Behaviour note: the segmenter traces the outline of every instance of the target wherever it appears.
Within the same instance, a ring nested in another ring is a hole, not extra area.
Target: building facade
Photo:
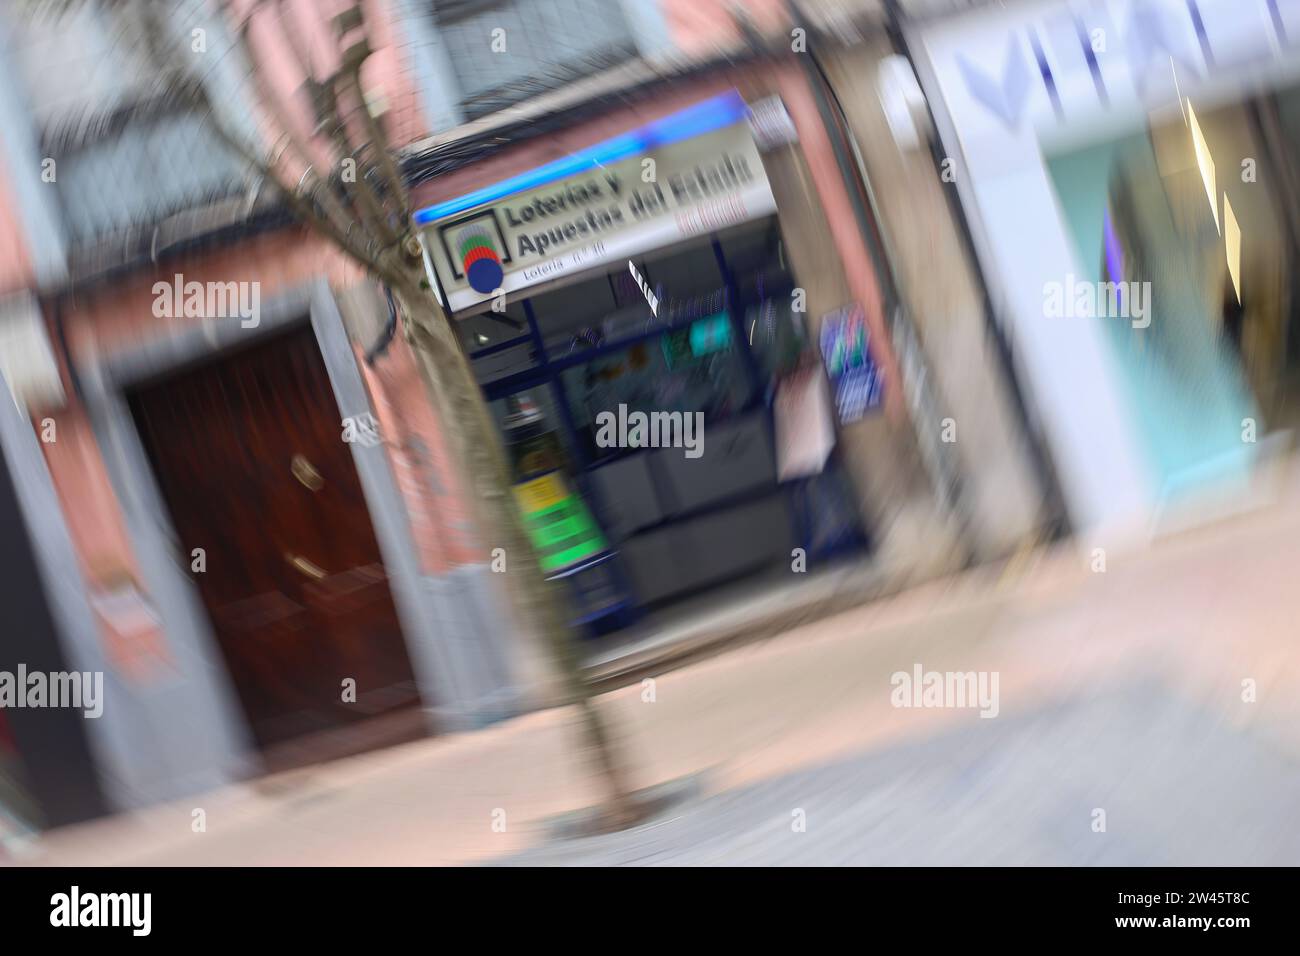
[[[887,126],[880,116],[847,115],[841,104],[876,98],[876,64],[892,52],[880,9],[862,23],[874,47],[834,38],[843,10],[799,12],[780,4],[755,5],[747,18],[710,4],[664,5],[678,60],[644,59],[584,84],[412,145],[409,157],[435,286],[442,290],[505,432],[522,401],[557,432],[568,494],[575,482],[595,521],[615,558],[613,579],[600,585],[610,604],[655,608],[728,579],[790,573],[792,550],[807,555],[822,529],[805,511],[844,525],[842,503],[850,499],[860,549],[884,565],[924,576],[968,559],[1002,556],[1041,530],[1043,495],[996,350],[989,346],[971,265],[958,247],[949,253],[966,281],[964,315],[944,315],[949,304],[923,276],[935,257],[917,238],[902,253],[891,243],[860,152]],[[797,402],[797,366],[772,365],[762,338],[798,340],[824,365],[823,347],[859,327],[871,369],[845,379],[884,384],[861,409],[834,408],[831,465],[820,492],[783,479],[782,420]],[[752,428],[758,450],[751,461],[692,463],[662,451],[611,452],[597,440],[600,412],[618,408],[700,415],[723,435]],[[710,197],[682,186],[729,150],[713,122],[730,125],[740,109],[747,117],[759,182],[717,184],[729,214],[704,223],[694,210]],[[907,159],[874,156],[890,192],[889,227],[906,230],[906,199],[892,179]],[[691,350],[692,363],[676,364],[675,341],[706,338],[707,318],[729,328],[729,348]],[[466,250],[491,246],[488,291],[473,291]],[[585,221],[587,206],[621,215],[619,223]],[[603,189],[587,169],[608,169],[613,177]],[[904,298],[895,271],[911,269]],[[754,536],[724,529],[729,516]]]
[[[471,727],[534,707],[545,679],[539,655],[532,673],[509,618],[408,343],[393,333],[383,291],[334,247],[289,220],[276,201],[188,108],[159,93],[156,70],[126,44],[107,48],[121,23],[91,5],[55,22],[5,16],[4,80],[7,239],[18,252],[7,260],[4,373],[28,431],[5,430],[5,452],[22,481],[24,519],[43,554],[42,581],[62,615],[52,639],[68,668],[105,675],[105,716],[82,727],[110,810],[164,799],[262,772],[429,732]],[[214,98],[246,123],[256,112],[227,27],[198,4],[178,8],[174,26],[194,55],[210,58]],[[385,19],[374,17],[366,81],[394,138],[426,131]],[[270,69],[265,80],[296,102],[301,74]],[[320,9],[295,24],[324,45],[330,25]],[[285,42],[270,23],[253,42]],[[296,61],[288,48],[268,60],[279,68]]]
[[[572,584],[574,627],[595,637],[740,580],[776,586],[845,558],[873,560],[904,579],[1007,553],[1038,527],[1041,490],[1030,473],[1003,371],[980,336],[971,266],[948,240],[941,253],[957,275],[956,307],[925,278],[936,244],[908,224],[903,153],[884,149],[873,78],[893,49],[874,9],[862,41],[834,41],[826,13],[761,2],[740,17],[722,4],[508,0],[498,3],[368,0],[364,92],[399,151],[418,208],[430,281],[456,322],[515,468],[518,499],[547,570]],[[116,23],[92,6],[53,25],[6,15],[0,86],[6,188],[0,192],[0,241],[7,250],[1,367],[17,407],[4,444],[47,593],[59,593],[51,659],[106,675],[106,716],[81,728],[108,809],[128,807],[422,733],[470,728],[546,703],[552,677],[528,621],[516,621],[421,379],[418,360],[381,288],[332,245],[299,226],[189,108],[159,90],[157,64],[108,43]],[[261,80],[289,106],[287,122],[311,136],[300,62],[329,52],[332,5],[297,3],[288,24],[260,21],[253,42],[271,54]],[[201,2],[177,7],[175,39],[213,67],[204,74],[231,122],[259,135],[248,72],[224,25]],[[629,436],[628,416],[642,413],[682,429],[662,443]]]
[[[1294,86],[1300,61],[1294,51],[1297,8],[1289,3],[1196,3],[1032,3],[1005,10],[982,7],[951,14],[939,4],[912,4],[906,40],[930,104],[998,313],[1057,465],[1071,519],[1091,548],[1142,539],[1155,519],[1224,494],[1240,499],[1267,434],[1285,430],[1294,419],[1295,309],[1288,279],[1295,249]],[[1113,298],[1107,310],[1090,303],[1098,291]]]

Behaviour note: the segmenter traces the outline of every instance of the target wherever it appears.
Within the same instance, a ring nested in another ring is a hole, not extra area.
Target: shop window
[[[455,324],[463,349],[470,357],[476,378],[481,385],[486,385],[533,368],[538,360],[537,350],[531,335],[522,303],[513,303],[503,312],[488,311],[457,320]]]
[[[462,336],[473,355],[480,381],[486,385],[537,368],[536,347],[531,340],[509,345],[515,324],[526,337],[530,314],[540,333],[548,362],[556,367],[572,432],[576,460],[594,463],[617,457],[630,449],[596,446],[596,418],[601,411],[703,413],[712,426],[759,402],[763,385],[793,367],[806,343],[801,316],[792,310],[790,278],[775,218],[633,258],[626,266],[529,296],[498,315],[481,314],[462,320]],[[561,422],[545,388],[536,400],[550,421]],[[500,335],[504,347],[496,348],[482,339]],[[645,288],[656,298],[657,310],[651,307]]]
[[[559,411],[552,399],[551,390],[544,385],[519,391],[488,404],[499,433],[506,437],[509,462],[513,477],[518,480],[555,470],[572,473],[572,451],[563,439]]]
[[[522,303],[512,303],[503,311],[489,310],[457,320],[456,326],[463,346],[467,353],[472,356],[477,353],[529,335],[526,313]]]
[[[1162,494],[1171,498],[1201,484],[1211,475],[1234,480],[1247,470],[1254,449],[1241,440],[1241,421],[1260,415],[1237,349],[1243,317],[1248,331],[1276,330],[1281,325],[1279,232],[1264,185],[1244,184],[1232,172],[1250,128],[1238,106],[1199,111],[1189,102],[1184,115],[1143,132],[1051,157],[1048,165],[1078,256],[1079,273],[1056,277],[1044,287],[1044,314],[1052,321],[1088,322],[1098,329],[1125,390]],[[1235,208],[1249,234],[1251,255],[1241,260],[1224,209]],[[1243,268],[1240,288],[1233,273]]]
[[[806,347],[806,333],[802,315],[793,311],[789,295],[777,295],[762,300],[744,312],[743,326],[763,381],[770,381],[793,370],[798,365],[801,354]]]
[[[666,255],[648,257],[644,265],[644,274],[647,281],[665,303],[679,302],[707,295],[723,288],[725,283],[712,242],[698,241],[686,247]]]
[[[620,306],[609,275],[602,276],[532,297],[531,303],[548,356],[553,360],[563,358],[574,352],[598,346],[609,338],[607,321]]]
[[[729,333],[730,324],[724,320],[707,319],[631,345],[627,348],[563,371],[564,390],[570,404],[575,429],[592,462],[616,457],[627,450],[619,447],[597,447],[595,418],[601,411],[656,412],[702,413],[710,424],[724,420],[742,408],[750,391],[736,344]]]
[[[648,253],[542,290],[526,290],[517,305],[526,327],[535,322],[545,350],[486,385],[525,516],[548,571],[591,559],[592,565],[569,576],[577,619],[610,630],[629,607],[652,607],[729,578],[787,561],[795,541],[819,556],[862,543],[852,488],[829,467],[815,477],[781,482],[769,416],[761,404],[808,350],[801,315],[792,308],[792,283],[775,217]],[[531,326],[528,343],[484,347],[483,361],[502,361],[508,351],[536,352]],[[466,320],[465,333],[476,340],[491,319],[479,314]],[[665,439],[684,451],[658,452]],[[709,455],[696,421],[708,432]],[[634,437],[642,427],[645,448]]]

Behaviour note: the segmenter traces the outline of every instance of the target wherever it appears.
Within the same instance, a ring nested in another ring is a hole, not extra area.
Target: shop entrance
[[[1139,320],[1094,309],[1163,494],[1171,498],[1210,480],[1242,479],[1269,432],[1279,437],[1300,425],[1300,291],[1293,280],[1300,260],[1300,92],[1294,88],[1227,105],[1202,104],[1195,95],[1153,119],[1148,129],[1050,158],[1048,165],[1085,274],[1072,279],[1141,294],[1145,312]]]
[[[568,579],[577,604],[574,621],[599,635],[730,582],[767,574],[787,584],[797,552],[817,562],[866,547],[854,494],[834,454],[819,475],[783,476],[774,420],[774,399],[785,379],[806,366],[812,350],[801,313],[794,311],[793,283],[775,216],[646,253],[515,300],[504,311],[488,310],[460,319],[457,325],[510,453],[522,510],[547,573]],[[638,420],[644,423],[641,440],[634,438]]]
[[[127,399],[177,533],[176,551],[200,594],[253,735],[269,765],[293,764],[340,755],[364,747],[411,738],[422,732],[420,701],[375,534],[323,361],[310,325],[302,325],[267,342],[135,389]],[[380,716],[362,734],[357,724]]]

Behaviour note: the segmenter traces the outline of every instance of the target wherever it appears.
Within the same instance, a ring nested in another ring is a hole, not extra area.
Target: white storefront
[[[1157,398],[1142,396],[1151,360],[1138,364],[1116,356],[1118,336],[1158,336],[1162,331],[1126,324],[1121,332],[1114,318],[1049,317],[1044,289],[1107,270],[1079,254],[1081,230],[1091,229],[1104,244],[1083,243],[1083,249],[1115,248],[1103,174],[1089,187],[1095,214],[1071,209],[1071,179],[1088,179],[1087,149],[1168,121],[1189,123],[1188,110],[1202,111],[1293,80],[1300,71],[1300,0],[1097,0],[989,6],[909,27],[908,42],[922,87],[929,98],[957,192],[969,218],[981,267],[1059,471],[1072,521],[1087,542],[1118,541],[1147,528],[1154,513],[1178,494],[1237,472],[1252,449],[1232,449],[1225,432],[1170,451],[1158,447],[1162,416],[1171,434],[1178,431],[1177,414],[1189,415],[1186,398],[1169,387]],[[1218,227],[1223,203],[1214,194],[1212,166],[1205,185]],[[1244,405],[1234,399],[1220,401],[1224,421]],[[1123,344],[1118,349],[1149,349],[1149,344]],[[1220,177],[1236,175],[1225,163]]]

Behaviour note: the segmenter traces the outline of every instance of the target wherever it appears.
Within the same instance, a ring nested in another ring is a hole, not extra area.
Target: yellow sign
[[[520,484],[514,485],[513,489],[520,507],[524,514],[530,514],[547,509],[566,499],[569,495],[559,472],[552,472],[542,476]]]

